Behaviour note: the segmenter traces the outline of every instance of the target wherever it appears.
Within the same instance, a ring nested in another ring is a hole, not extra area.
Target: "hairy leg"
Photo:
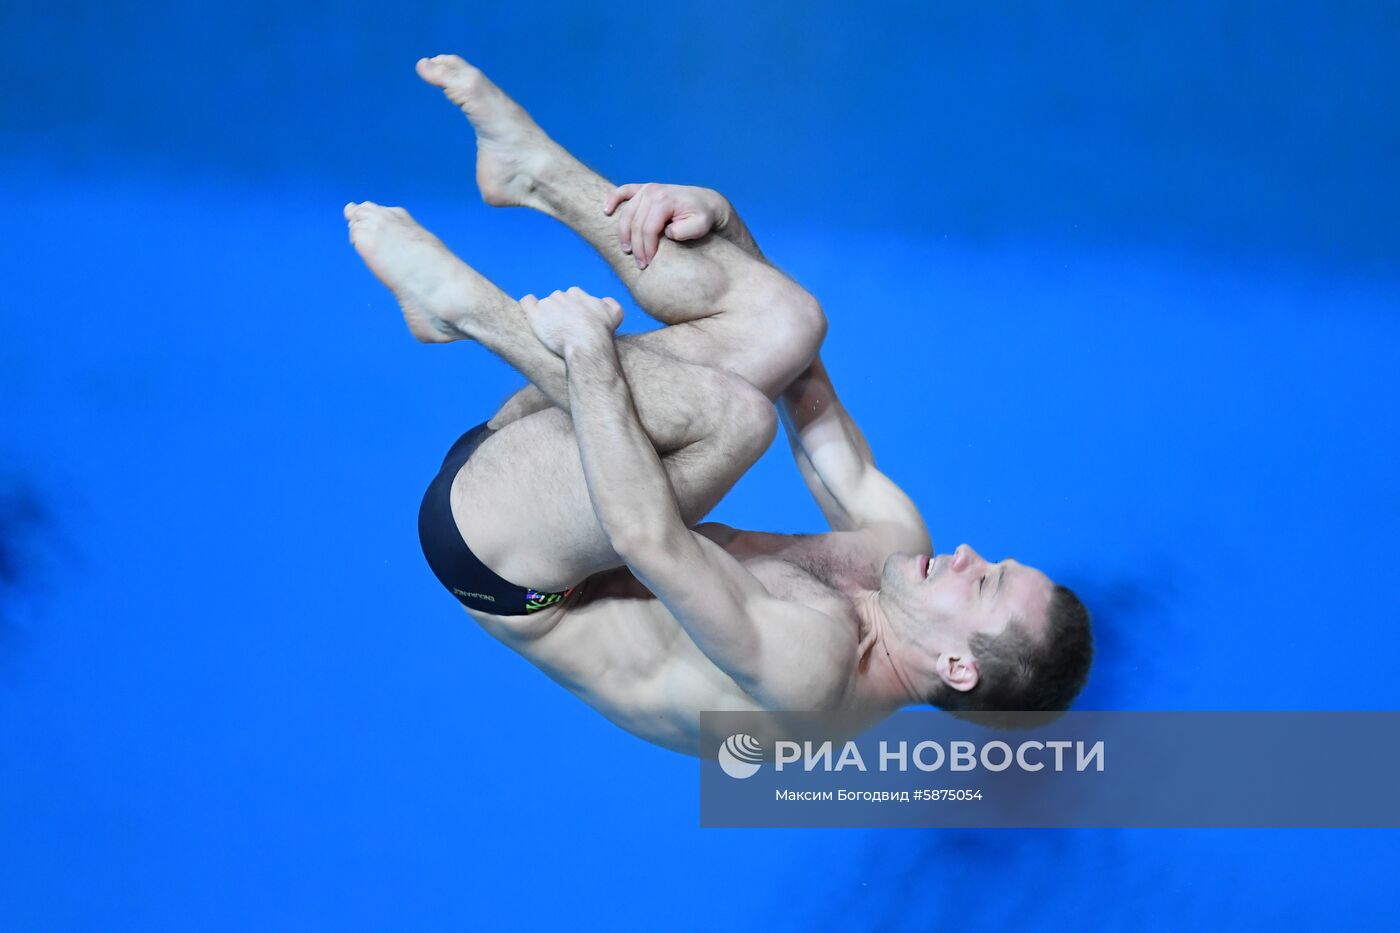
[[[553,407],[514,421],[487,439],[458,474],[452,492],[453,512],[464,539],[481,560],[507,580],[540,590],[557,591],[582,582],[589,575],[622,565],[592,507],[570,416]],[[772,403],[745,381],[723,371],[636,353],[628,363],[628,384],[668,384],[667,404],[690,414],[682,429],[668,439],[672,446],[660,457],[686,523],[695,525],[719,502],[771,443],[777,426]]]
[[[563,362],[536,340],[518,304],[448,251],[444,245],[402,210],[366,203],[346,206],[352,242],[374,274],[398,296],[409,329],[424,342],[443,342],[470,337],[501,356],[557,402],[558,406],[517,420],[485,441],[458,476],[453,489],[454,514],[464,538],[480,559],[506,579],[539,589],[561,589],[620,562],[593,513],[569,417],[567,379]],[[683,362],[628,343],[620,355],[641,423],[665,465],[684,517],[693,524],[709,511],[767,447],[777,426],[768,399],[743,379],[714,368]]]
[[[568,411],[568,381],[563,361],[538,342],[519,303],[450,252],[440,240],[416,222],[404,209],[365,202],[345,206],[351,241],[371,270],[396,295],[411,333],[424,343],[440,343],[466,339],[476,340],[510,364],[561,409]],[[621,344],[622,363],[633,391],[643,426],[661,454],[675,448],[676,425],[694,418],[694,413],[675,404],[677,393],[660,376],[686,363],[632,341]]]
[[[807,292],[777,270],[717,236],[687,243],[665,242],[647,270],[638,270],[632,257],[620,249],[615,220],[602,213],[613,186],[548,137],[527,112],[475,68],[456,56],[444,55],[418,62],[419,75],[438,87],[467,115],[477,135],[477,178],[484,200],[494,206],[531,206],[567,224],[599,252],[647,312],[670,327],[631,339],[633,344],[681,360],[722,368],[742,377],[773,399],[810,363],[825,333],[825,321],[819,305]],[[533,404],[516,402],[515,415],[530,410]],[[496,420],[509,421],[511,404]]]

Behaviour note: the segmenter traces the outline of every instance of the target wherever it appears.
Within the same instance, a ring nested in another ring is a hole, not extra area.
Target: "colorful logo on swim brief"
[[[554,593],[541,592],[530,589],[526,589],[525,602],[525,612],[529,614],[559,603],[572,592],[573,586],[562,592]]]
[[[763,748],[760,742],[751,735],[740,733],[729,736],[719,749],[717,757],[722,770],[729,776],[736,779],[746,779],[757,773],[763,761]]]

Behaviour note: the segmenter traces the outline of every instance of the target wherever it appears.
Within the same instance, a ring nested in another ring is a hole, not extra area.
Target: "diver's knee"
[[[727,374],[730,385],[725,394],[725,414],[724,429],[737,456],[748,462],[756,461],[774,440],[778,426],[777,415],[773,404],[765,394],[740,377]]]
[[[789,280],[772,298],[770,312],[761,323],[755,338],[767,348],[772,367],[782,375],[777,391],[809,365],[818,353],[827,333],[828,324],[823,308],[813,295]]]
[[[794,344],[810,355],[815,356],[824,340],[827,333],[828,325],[824,311],[817,299],[804,289],[794,286],[796,293],[789,300],[788,316],[792,339]]]
[[[535,386],[527,385],[512,395],[487,423],[492,430],[499,430],[530,415],[553,407],[553,403]]]

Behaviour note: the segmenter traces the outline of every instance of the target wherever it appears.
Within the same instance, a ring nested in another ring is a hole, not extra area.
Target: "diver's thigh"
[[[576,584],[589,575],[621,564],[593,510],[570,417],[560,409],[548,408],[505,425],[482,443],[455,479],[452,498],[454,517],[468,546],[484,564],[513,584],[540,590],[557,590]],[[682,518],[691,525],[702,520],[771,443],[777,422],[773,407],[764,394],[739,376],[687,365],[695,381],[673,381],[674,395],[653,397],[693,413],[676,419],[693,437],[660,458]]]
[[[579,583],[586,575],[620,564],[592,510],[569,415],[556,408],[548,408],[513,422],[496,431],[479,446],[456,477],[452,492],[453,515],[469,548],[487,566],[512,584],[545,591],[557,591]]]

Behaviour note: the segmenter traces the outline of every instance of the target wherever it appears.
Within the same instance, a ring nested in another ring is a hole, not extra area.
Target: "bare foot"
[[[534,197],[539,182],[563,150],[547,136],[523,108],[508,96],[479,70],[456,55],[441,55],[418,60],[417,73],[427,82],[443,89],[446,96],[464,112],[476,132],[478,149],[477,180],[483,199],[492,206],[537,206]]]
[[[474,293],[476,276],[434,236],[420,225],[402,208],[381,206],[369,201],[357,204],[352,202],[345,206],[344,215],[349,224],[350,240],[370,269],[396,295],[411,333],[423,343],[441,343],[464,339],[469,336],[460,325],[460,320],[478,298]]]

